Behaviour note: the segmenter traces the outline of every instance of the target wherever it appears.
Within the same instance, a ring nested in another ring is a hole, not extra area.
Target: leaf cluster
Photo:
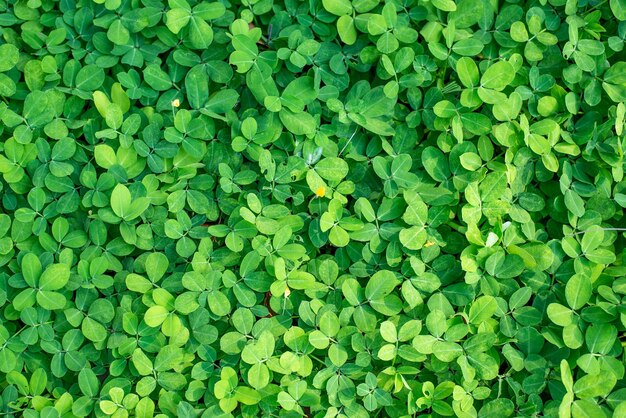
[[[75,0],[5,0],[0,9],[0,415],[30,417],[268,417],[365,418],[370,416],[487,418],[526,417],[620,418],[626,416],[625,341],[626,327],[624,129],[626,110],[626,0]]]

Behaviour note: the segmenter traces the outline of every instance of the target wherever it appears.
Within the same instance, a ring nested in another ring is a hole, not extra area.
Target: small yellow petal
[[[425,247],[429,247],[435,245],[435,243],[431,241],[429,241],[425,243],[424,246]]]
[[[286,298],[289,297],[289,296],[291,293],[290,289],[287,286],[284,293],[284,297]]]
[[[317,197],[324,197],[326,192],[326,191],[325,187],[322,186],[318,188],[315,193]]]
[[[178,108],[180,105],[180,100],[178,99],[176,99],[172,101],[172,106]]]

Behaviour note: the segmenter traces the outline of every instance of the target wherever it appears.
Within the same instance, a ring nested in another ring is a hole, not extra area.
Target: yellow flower
[[[324,186],[320,186],[316,191],[315,193],[317,197],[324,197],[326,192],[326,190]]]
[[[429,241],[425,243],[424,246],[425,247],[429,247],[433,245],[435,245],[435,243],[431,241]]]
[[[286,298],[289,297],[289,296],[291,293],[290,289],[287,286],[284,293],[284,297]]]
[[[176,100],[173,100],[171,104],[173,105],[171,106],[178,108],[180,105],[180,100],[178,99],[174,99]]]

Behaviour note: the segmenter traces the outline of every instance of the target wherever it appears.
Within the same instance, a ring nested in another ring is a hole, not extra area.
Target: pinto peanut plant
[[[0,416],[29,418],[110,417],[166,418],[295,417],[626,418],[626,236],[624,163],[626,108],[626,0],[3,0],[0,11]]]

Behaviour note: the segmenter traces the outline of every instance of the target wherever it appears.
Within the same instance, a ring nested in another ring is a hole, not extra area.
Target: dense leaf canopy
[[[625,342],[626,316],[624,129],[626,110],[626,0],[4,0],[0,12],[0,415],[32,417],[371,417],[454,416],[462,418],[550,417],[626,418]]]

